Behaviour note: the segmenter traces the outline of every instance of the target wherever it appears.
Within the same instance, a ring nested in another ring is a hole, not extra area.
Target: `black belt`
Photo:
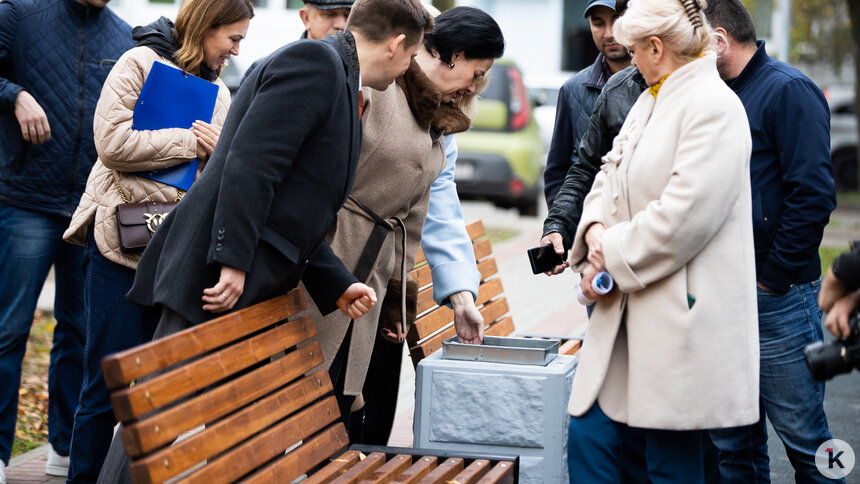
[[[362,282],[366,282],[379,255],[388,233],[398,229],[402,231],[401,256],[401,316],[402,332],[406,332],[407,325],[406,316],[406,269],[405,265],[407,240],[406,227],[403,221],[398,217],[391,218],[397,225],[392,225],[354,197],[350,196],[349,199],[354,203],[374,221],[374,226],[367,240],[352,275]]]

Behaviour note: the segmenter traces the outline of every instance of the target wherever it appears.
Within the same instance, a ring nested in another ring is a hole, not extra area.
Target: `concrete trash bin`
[[[552,348],[545,348],[545,353],[536,352],[535,342],[549,340],[485,337],[485,345],[461,345],[447,340],[444,347],[421,361],[417,367],[416,400],[414,423],[414,446],[428,449],[520,455],[519,482],[523,484],[568,483],[567,458],[568,403],[577,361],[576,356],[558,355],[556,341],[554,355]]]

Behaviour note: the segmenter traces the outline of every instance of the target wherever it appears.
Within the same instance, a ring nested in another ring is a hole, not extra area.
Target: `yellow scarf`
[[[658,82],[651,86],[650,85],[649,91],[652,96],[656,99],[659,91],[664,82],[671,74],[672,73],[670,73],[665,76],[661,78]]]

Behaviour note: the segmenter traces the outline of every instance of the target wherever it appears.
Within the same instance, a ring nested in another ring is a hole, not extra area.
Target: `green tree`
[[[455,5],[455,0],[432,0],[432,5],[437,8],[441,12],[443,12],[454,7]]]

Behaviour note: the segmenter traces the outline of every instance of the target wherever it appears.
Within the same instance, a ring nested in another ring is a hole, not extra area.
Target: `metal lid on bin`
[[[524,365],[533,365],[546,366],[558,356],[559,340],[543,339],[485,336],[483,345],[458,343],[456,335],[442,343],[442,359],[489,362]]]

